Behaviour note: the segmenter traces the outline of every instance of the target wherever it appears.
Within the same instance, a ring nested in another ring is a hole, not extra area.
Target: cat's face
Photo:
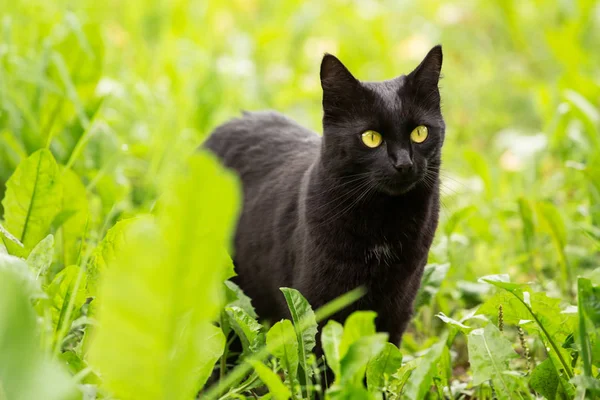
[[[378,82],[363,82],[356,79],[336,57],[326,54],[321,64],[321,81],[323,89],[324,128],[323,149],[323,163],[334,173],[347,177],[363,177],[381,192],[393,195],[404,194],[419,184],[431,185],[433,177],[437,177],[440,164],[441,147],[444,140],[445,126],[441,112],[438,85],[442,62],[442,51],[440,46],[435,46],[413,72],[388,81]]]

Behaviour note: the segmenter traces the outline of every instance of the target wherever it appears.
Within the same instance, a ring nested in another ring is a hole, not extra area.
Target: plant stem
[[[518,296],[512,291],[508,291],[511,293],[523,304],[532,316],[537,324],[540,328],[551,346],[556,353],[566,373],[569,380],[573,377],[573,372],[568,364],[564,359],[558,348],[558,347],[549,334],[546,329],[526,302]]]

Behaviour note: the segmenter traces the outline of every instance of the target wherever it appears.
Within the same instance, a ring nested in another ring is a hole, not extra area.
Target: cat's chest
[[[362,243],[354,246],[361,254],[366,264],[371,266],[390,265],[410,263],[417,259],[421,259],[428,246],[423,241],[423,230],[427,228],[423,221],[404,219],[402,223],[394,226],[381,232],[374,232],[368,237],[363,237]]]
[[[396,243],[392,244],[388,242],[384,241],[382,242],[371,245],[364,248],[364,259],[366,264],[381,264],[390,265],[399,261],[402,254],[402,243]]]

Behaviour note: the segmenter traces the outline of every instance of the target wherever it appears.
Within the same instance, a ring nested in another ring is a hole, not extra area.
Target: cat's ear
[[[408,75],[408,78],[413,81],[418,83],[418,87],[426,90],[437,89],[441,71],[443,58],[442,48],[441,45],[437,45],[431,49],[417,68]]]
[[[358,83],[357,79],[349,71],[338,58],[330,54],[326,53],[322,60],[320,71],[321,84],[324,92],[342,92],[354,89]]]

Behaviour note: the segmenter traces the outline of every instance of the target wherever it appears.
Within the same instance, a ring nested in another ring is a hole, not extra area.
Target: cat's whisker
[[[337,212],[337,207],[335,210],[334,208],[335,214],[331,215],[331,212],[326,215],[326,218],[313,228],[321,227],[339,218],[349,211],[351,210],[363,200],[369,192],[375,189],[375,185],[372,184],[371,181],[367,181],[362,185],[361,185],[359,190],[352,191],[354,195],[361,190],[364,191],[359,195],[348,205],[344,207],[341,211]]]
[[[333,198],[329,201],[325,203],[320,205],[312,210],[314,212],[318,212],[327,207],[331,208],[332,205],[334,205],[334,209],[340,204],[351,198],[361,190],[369,180],[365,181],[358,180],[357,182],[354,182],[357,186],[348,191],[343,193],[338,197]],[[322,192],[321,194],[328,193],[326,192]]]
[[[316,196],[319,196],[339,189],[360,181],[371,175],[368,171],[365,173],[361,173],[347,176],[340,178],[341,183],[337,184],[332,184],[330,188],[322,191]]]

